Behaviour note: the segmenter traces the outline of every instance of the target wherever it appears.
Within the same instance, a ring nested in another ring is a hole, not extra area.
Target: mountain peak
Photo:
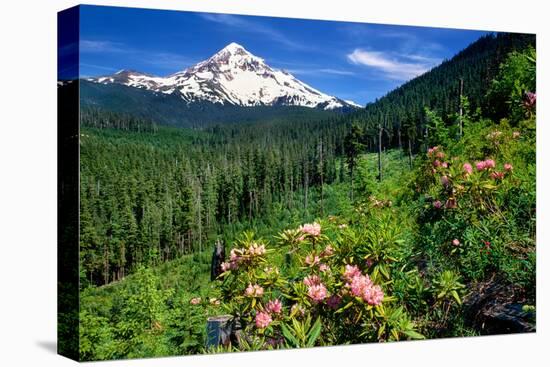
[[[248,53],[248,51],[244,49],[244,47],[239,44],[235,42],[231,42],[223,48],[220,52],[223,51],[229,51],[227,52],[233,53],[237,52],[244,51]]]
[[[213,60],[219,62],[227,62],[231,59],[236,60],[248,60],[260,62],[264,60],[260,58],[247,51],[244,47],[237,43],[231,42],[212,56],[209,60]]]
[[[111,76],[104,77],[90,80],[103,84],[116,83],[161,92],[167,94],[178,93],[185,102],[190,103],[196,101],[206,101],[217,103],[243,106],[278,105],[287,105],[322,108],[326,109],[349,108],[357,108],[356,104],[323,93],[297,79],[290,73],[271,68],[263,59],[252,54],[236,42],[231,42],[212,56],[182,71],[164,78],[146,75],[129,70],[123,70]]]

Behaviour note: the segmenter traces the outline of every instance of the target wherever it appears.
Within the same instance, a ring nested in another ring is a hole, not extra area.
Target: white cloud
[[[438,64],[441,60],[434,58],[413,54],[392,54],[387,52],[375,51],[369,51],[357,48],[351,53],[347,55],[347,59],[354,64],[361,65],[373,68],[383,73],[383,75],[391,79],[402,81],[407,81],[426,72]]]
[[[330,75],[347,76],[356,75],[353,71],[337,69],[327,68],[302,68],[300,69],[287,69],[288,72],[293,74],[300,75]]]
[[[292,49],[304,49],[308,47],[292,40],[275,28],[265,24],[248,19],[243,16],[239,16],[227,14],[215,14],[205,13],[200,15],[203,19],[229,27],[236,28],[243,32],[258,34],[265,36],[272,40]]]
[[[131,47],[123,43],[116,42],[105,40],[81,39],[80,42],[80,52],[84,54],[107,54],[122,55],[123,57],[130,58],[143,64],[151,65],[160,69],[173,71],[177,70],[181,70],[197,62],[198,61],[187,56],[171,52],[157,51],[152,51]]]
[[[91,40],[81,39],[79,45],[80,52],[89,53],[102,53],[106,52],[111,53],[126,53],[130,51],[122,44],[109,41],[97,40]]]

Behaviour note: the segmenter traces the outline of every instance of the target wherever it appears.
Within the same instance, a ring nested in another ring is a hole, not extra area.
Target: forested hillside
[[[140,265],[154,265],[206,247],[208,241],[224,233],[224,227],[247,223],[263,218],[275,208],[289,210],[299,206],[307,213],[313,205],[324,206],[320,185],[344,180],[345,170],[342,160],[335,157],[343,152],[342,142],[345,128],[333,121],[303,119],[267,120],[263,123],[226,125],[200,130],[187,130],[155,126],[149,122],[117,114],[103,114],[85,109],[82,118],[84,126],[81,131],[81,226],[81,247],[83,284],[104,284],[121,278]]]
[[[210,352],[300,347],[535,331],[536,204],[536,97],[534,36],[500,35],[484,37],[447,62],[406,84],[358,112],[343,116],[310,109],[311,113],[264,114],[260,121],[225,122],[193,129],[171,127],[153,117],[92,106],[82,109],[80,144],[81,159],[80,244],[81,268],[80,352],[83,360],[158,356]],[[207,345],[206,321],[209,316],[231,314],[232,339]],[[209,281],[213,244],[219,239],[225,243],[227,253],[216,280]],[[458,87],[463,78],[462,97]]]
[[[348,118],[356,121],[364,127],[368,136],[367,143],[372,150],[376,149],[376,140],[378,136],[378,125],[384,127],[383,140],[393,147],[405,146],[410,138],[414,149],[418,148],[418,143],[422,141],[425,135],[427,122],[425,108],[433,110],[447,123],[455,123],[460,106],[460,94],[467,96],[473,112],[479,107],[485,115],[497,120],[506,116],[506,112],[499,103],[486,97],[492,82],[499,70],[499,66],[505,59],[509,52],[516,50],[520,51],[530,46],[535,47],[535,35],[502,33],[484,36],[456,55],[430,71],[404,84],[373,103],[368,104],[365,109],[357,112]]]

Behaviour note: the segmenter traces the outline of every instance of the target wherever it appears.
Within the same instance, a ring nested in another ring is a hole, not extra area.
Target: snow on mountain
[[[325,94],[302,82],[286,71],[274,69],[267,65],[263,59],[253,55],[241,46],[235,43],[231,43],[211,57],[183,71],[164,77],[157,77],[129,70],[122,70],[112,75],[87,79],[94,82],[105,84],[115,83],[169,94],[179,93],[184,101],[189,103],[197,101],[209,101],[214,103],[229,104],[244,106],[275,105],[285,105],[323,108],[328,110],[345,107],[362,107],[351,101],[347,101]]]

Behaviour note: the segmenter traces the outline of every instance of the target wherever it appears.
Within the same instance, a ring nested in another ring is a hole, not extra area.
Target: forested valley
[[[536,56],[534,35],[499,34],[485,36],[449,60],[357,111],[344,114],[326,112],[274,114],[255,121],[227,121],[191,127],[162,124],[146,114],[136,115],[89,105],[81,107],[80,152],[80,351],[82,360],[143,357],[241,350],[251,350],[535,331],[535,194]],[[207,346],[206,322],[209,316],[229,315],[238,321],[241,333],[237,341]],[[219,277],[211,282],[212,253],[216,242],[224,244],[227,253]]]

